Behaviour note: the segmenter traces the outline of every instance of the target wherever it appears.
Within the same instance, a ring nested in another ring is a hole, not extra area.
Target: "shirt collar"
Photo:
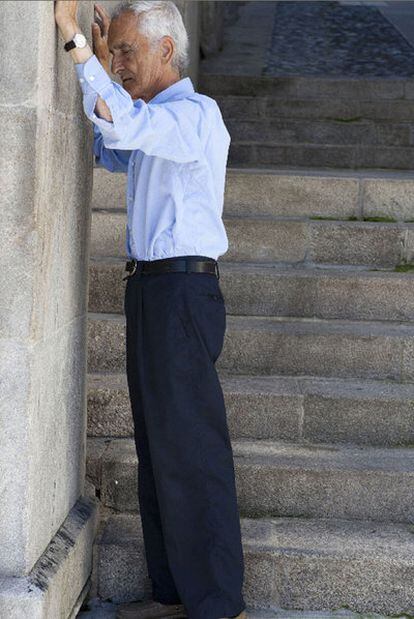
[[[166,101],[173,100],[181,99],[195,92],[193,84],[189,77],[186,77],[174,83],[165,89],[155,95],[148,103],[162,103]]]

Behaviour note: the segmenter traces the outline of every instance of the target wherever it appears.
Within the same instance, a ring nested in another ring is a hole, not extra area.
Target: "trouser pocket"
[[[215,363],[220,355],[223,347],[226,327],[226,313],[225,300],[221,291],[217,278],[209,275],[199,274],[189,274],[185,282],[185,314],[182,318],[182,322],[188,337],[195,337],[204,348],[211,361]]]

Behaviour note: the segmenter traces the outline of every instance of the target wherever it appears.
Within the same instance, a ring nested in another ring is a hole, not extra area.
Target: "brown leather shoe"
[[[248,619],[247,615],[244,609],[241,613],[234,618],[220,618],[223,619]]]
[[[146,602],[137,602],[121,605],[118,610],[116,617],[116,619],[185,619],[187,616],[184,605],[180,604],[176,605],[168,605],[153,601],[148,601]]]

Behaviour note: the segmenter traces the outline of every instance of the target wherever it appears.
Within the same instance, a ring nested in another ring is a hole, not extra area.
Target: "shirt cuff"
[[[112,81],[103,67],[94,53],[85,63],[76,63],[75,68],[81,87],[83,94],[89,94],[92,92],[102,95],[107,92],[108,86],[111,86]]]

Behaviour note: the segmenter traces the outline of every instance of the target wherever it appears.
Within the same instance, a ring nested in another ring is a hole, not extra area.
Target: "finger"
[[[95,12],[99,15],[103,22],[104,21],[110,22],[110,18],[104,8],[97,4],[94,5],[95,9]]]
[[[99,11],[105,16],[109,18],[109,14],[105,8],[101,5],[98,3],[94,3],[94,5],[95,9]]]
[[[109,28],[108,26],[108,29],[102,21],[100,17],[96,16],[95,19],[95,23],[99,26],[100,30],[102,36],[105,37],[108,35]]]
[[[92,29],[92,36],[94,44],[98,44],[102,41],[101,30],[98,24],[96,23],[92,23],[91,27]]]
[[[103,7],[102,7],[98,4],[94,4],[95,10],[99,17],[102,21],[103,27],[103,32],[105,35],[108,33],[110,22],[111,21],[109,16]]]
[[[96,18],[94,23],[92,23],[93,30],[99,31],[99,35],[102,36],[103,32],[103,25],[101,21],[101,20]]]

